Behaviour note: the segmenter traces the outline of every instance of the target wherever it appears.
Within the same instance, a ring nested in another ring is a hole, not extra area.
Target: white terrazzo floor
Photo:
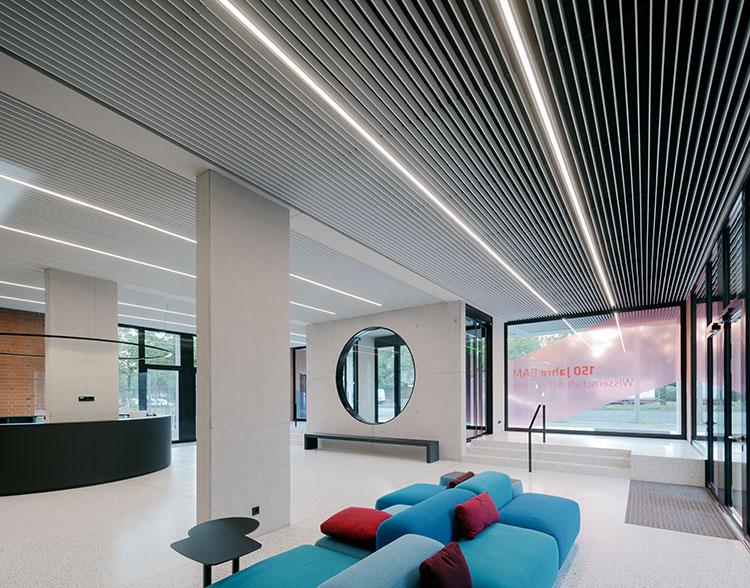
[[[86,488],[14,497],[0,497],[0,587],[92,587],[185,588],[201,586],[201,567],[170,550],[169,543],[184,536],[195,519],[195,445],[174,446],[172,467],[140,478]],[[543,471],[533,473],[507,470],[508,474],[523,480],[525,490],[566,496],[580,502],[583,520],[581,533],[561,572],[557,587],[698,587],[747,588],[750,584],[750,555],[739,542],[624,524],[629,481]],[[257,537],[263,544],[263,549],[241,560],[242,567],[297,545],[314,542],[319,536],[318,525],[330,514],[348,505],[371,506],[379,495],[413,482],[436,482],[440,474],[454,470],[484,471],[488,466],[442,461],[431,465],[417,459],[344,451],[323,450],[304,452],[300,446],[292,446],[292,526]],[[215,580],[229,573],[229,563],[214,569]]]

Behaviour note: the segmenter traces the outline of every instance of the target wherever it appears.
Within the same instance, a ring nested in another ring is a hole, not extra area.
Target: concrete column
[[[47,417],[50,422],[89,421],[116,419],[118,415],[118,345],[110,343],[55,339],[46,339],[45,362],[45,386]],[[117,283],[54,269],[45,269],[46,301],[45,332],[49,334],[111,339],[117,340]],[[95,397],[93,401],[79,402],[81,396]]]
[[[290,524],[289,387],[289,211],[208,170],[197,178],[197,327],[198,393],[197,435],[198,453],[197,517],[199,522],[224,516],[250,516],[253,506],[260,506],[261,532],[265,533]]]

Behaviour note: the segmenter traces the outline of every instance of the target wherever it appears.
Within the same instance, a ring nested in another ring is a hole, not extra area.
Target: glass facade
[[[195,441],[196,396],[195,337],[191,335],[147,329],[140,327],[120,326],[118,330],[119,340],[134,343],[138,345],[119,345],[119,414],[129,414],[134,411],[143,411],[151,415],[170,415],[172,423],[172,440]],[[149,346],[170,351],[172,355],[166,358],[148,359],[163,354]]]
[[[747,345],[748,326],[746,315],[747,267],[748,263],[747,232],[744,195],[740,195],[732,209],[717,241],[712,245],[709,258],[693,291],[695,342],[692,360],[695,366],[693,379],[694,403],[695,443],[705,451],[707,460],[706,485],[747,535],[750,528],[748,519],[747,440],[748,411],[746,385]]]
[[[293,348],[291,351],[292,369],[292,420],[297,421],[306,421],[307,414],[306,391],[307,380],[306,367],[306,348],[303,347],[299,348]]]
[[[683,435],[682,330],[681,306],[566,319],[576,333],[562,320],[508,324],[506,345],[507,365],[506,421],[508,428],[527,429],[538,404],[546,405],[548,431],[677,436]]]

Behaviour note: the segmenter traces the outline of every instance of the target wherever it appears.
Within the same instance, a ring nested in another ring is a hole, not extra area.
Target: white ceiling
[[[0,92],[0,173],[23,181],[191,238],[194,237],[195,215],[194,183]],[[119,301],[160,310],[120,306],[123,323],[194,333],[195,318],[176,313],[195,314],[195,280],[190,277],[0,228],[0,281],[44,287],[43,268],[53,267],[119,282]],[[61,240],[189,274],[195,274],[195,244],[0,178],[0,225]],[[330,311],[332,315],[290,304],[291,332],[304,335],[306,324],[438,302],[442,300],[304,235],[291,232],[290,237],[290,273],[381,303],[379,307],[297,279],[290,279],[290,300]],[[44,292],[0,283],[0,296],[44,301]],[[43,305],[0,297],[0,306],[43,312]]]

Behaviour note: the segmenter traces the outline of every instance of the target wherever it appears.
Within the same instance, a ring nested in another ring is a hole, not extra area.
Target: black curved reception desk
[[[0,496],[72,488],[120,480],[156,471],[167,467],[171,461],[171,417],[167,415],[134,419],[87,422],[1,424],[0,429]]]

